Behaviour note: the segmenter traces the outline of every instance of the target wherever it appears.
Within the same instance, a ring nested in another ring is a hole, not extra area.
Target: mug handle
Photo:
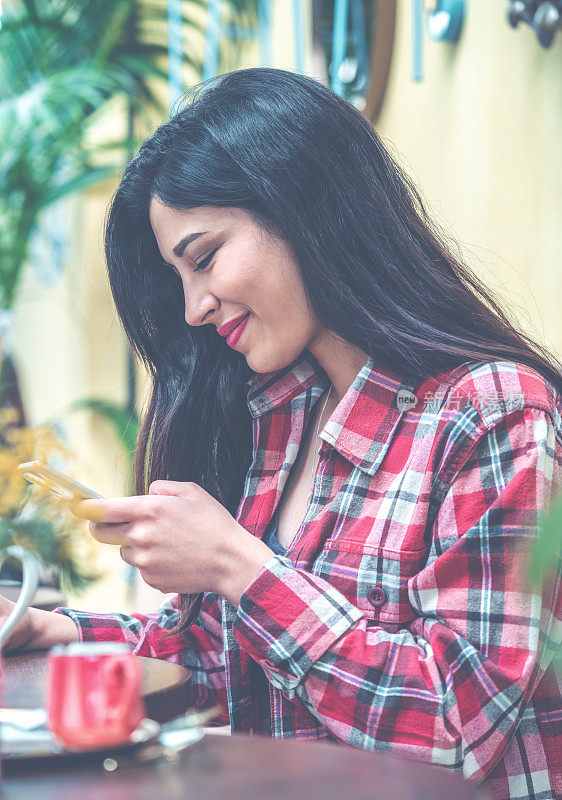
[[[16,545],[5,548],[2,552],[15,558],[21,561],[23,569],[23,578],[21,590],[15,605],[7,619],[0,630],[0,649],[19,622],[21,618],[31,603],[38,587],[39,577],[39,562],[35,555],[21,547]]]
[[[112,710],[111,715],[114,719],[122,720],[127,718],[136,703],[139,701],[141,689],[141,675],[139,663],[131,659],[131,656],[116,656],[104,664],[104,670],[106,679],[113,681],[117,678],[121,692],[121,702]]]

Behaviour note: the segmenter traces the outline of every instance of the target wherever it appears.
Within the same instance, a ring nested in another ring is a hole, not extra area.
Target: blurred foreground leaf
[[[548,571],[559,567],[562,541],[562,494],[553,503],[541,526],[538,538],[532,553],[529,565],[529,579],[535,585],[540,583]]]

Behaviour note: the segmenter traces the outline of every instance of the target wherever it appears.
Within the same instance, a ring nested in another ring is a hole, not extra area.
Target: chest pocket
[[[326,580],[337,589],[368,618],[378,622],[390,630],[408,623],[419,615],[410,604],[408,596],[408,580],[419,572],[425,564],[427,557],[426,549],[415,551],[394,551],[383,548],[370,547],[358,542],[342,540],[327,540],[313,567],[313,572]]]

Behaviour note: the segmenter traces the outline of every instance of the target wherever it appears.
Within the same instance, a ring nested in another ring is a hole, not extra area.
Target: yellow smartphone
[[[58,497],[67,500],[105,499],[101,495],[74,480],[64,473],[40,461],[31,461],[19,465],[17,469],[25,479],[47,490]]]

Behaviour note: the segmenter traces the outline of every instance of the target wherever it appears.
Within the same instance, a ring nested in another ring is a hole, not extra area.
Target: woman
[[[181,110],[150,137],[127,168],[111,206],[106,229],[106,255],[113,294],[126,334],[152,376],[152,394],[144,418],[136,461],[137,497],[84,502],[79,512],[89,519],[96,539],[121,545],[123,560],[138,567],[148,584],[175,595],[152,615],[99,615],[59,608],[55,614],[30,610],[11,647],[39,647],[81,639],[130,641],[137,653],[184,663],[193,673],[191,704],[198,707],[219,701],[233,730],[328,741],[396,753],[450,768],[485,784],[492,798],[546,798],[555,793],[560,776],[553,719],[559,696],[551,666],[557,597],[554,579],[536,591],[525,582],[526,563],[540,517],[558,484],[562,459],[561,374],[552,357],[514,328],[476,278],[455,258],[432,225],[419,196],[360,112],[313,79],[280,70],[261,68],[235,71],[197,88]]]

